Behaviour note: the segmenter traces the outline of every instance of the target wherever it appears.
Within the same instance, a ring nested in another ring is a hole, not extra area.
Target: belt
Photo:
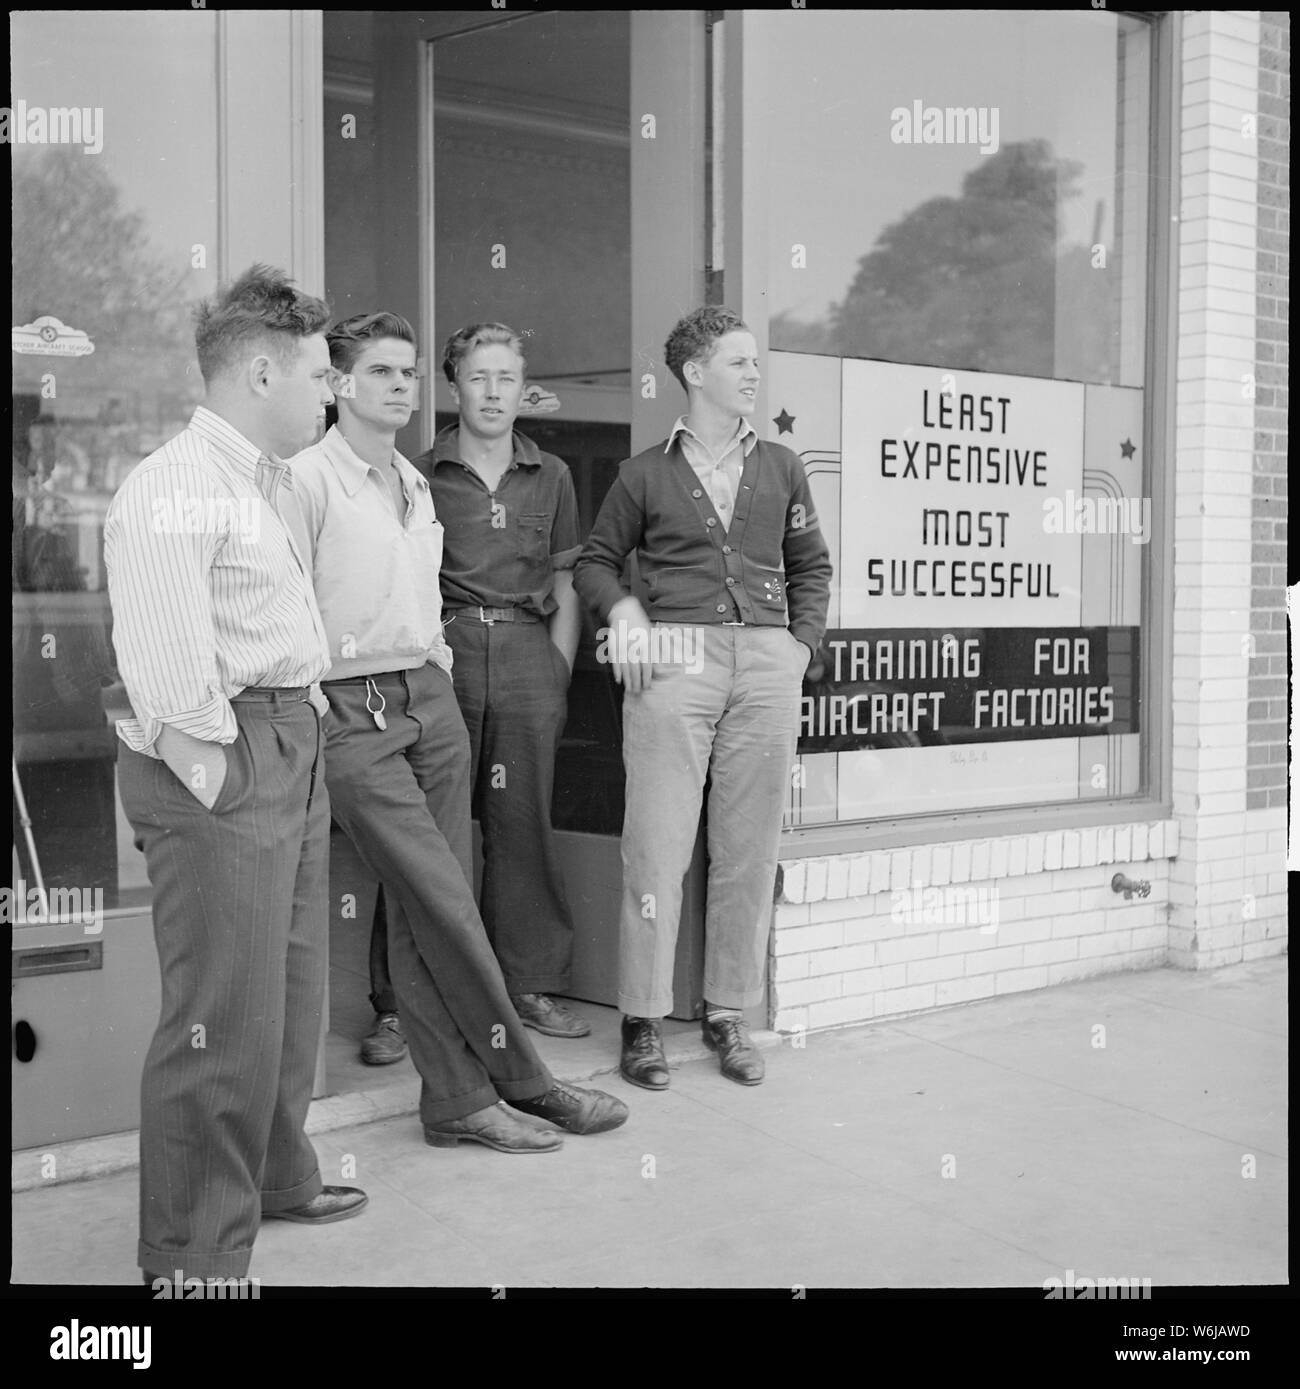
[[[532,611],[518,607],[458,607],[444,610],[480,622],[487,626],[496,622],[541,623],[544,619]]]
[[[265,701],[272,702],[293,702],[307,700],[310,695],[310,687],[247,687],[230,698],[232,702]]]
[[[397,680],[403,677],[414,673],[414,670],[397,670],[393,671],[379,672],[362,675],[321,681],[322,687],[356,685],[365,685],[370,682],[376,682],[388,680]]]

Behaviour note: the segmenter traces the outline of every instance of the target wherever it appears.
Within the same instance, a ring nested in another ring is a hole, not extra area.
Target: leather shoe
[[[765,1074],[765,1066],[762,1057],[753,1044],[743,1019],[732,1016],[724,1016],[712,1021],[706,1015],[703,1021],[703,1038],[706,1045],[719,1053],[722,1075],[744,1085],[755,1085],[761,1083]]]
[[[400,1030],[399,1016],[395,1011],[379,1014],[370,1033],[362,1039],[360,1051],[362,1062],[371,1065],[382,1065],[398,1062],[407,1055],[408,1045]]]
[[[509,1105],[525,1114],[541,1118],[573,1134],[589,1134],[607,1131],[626,1123],[629,1112],[627,1106],[616,1098],[598,1090],[587,1090],[557,1082],[544,1095],[529,1099],[512,1099]]]
[[[263,1219],[281,1219],[299,1223],[318,1224],[331,1223],[349,1218],[360,1213],[368,1203],[368,1196],[359,1188],[326,1185],[311,1201],[294,1208],[262,1211]]]
[[[588,1036],[591,1031],[591,1025],[561,1002],[547,995],[539,993],[511,994],[511,1000],[524,1024],[546,1035],[568,1038],[578,1038]]]
[[[425,1142],[434,1147],[455,1147],[461,1140],[477,1142],[501,1152],[515,1154],[550,1152],[562,1147],[562,1136],[550,1128],[539,1128],[516,1117],[499,1104],[487,1107],[463,1117],[424,1126]]]
[[[620,1073],[626,1081],[643,1088],[659,1091],[668,1087],[670,1077],[663,1049],[659,1021],[625,1016],[621,1022],[622,1042]]]

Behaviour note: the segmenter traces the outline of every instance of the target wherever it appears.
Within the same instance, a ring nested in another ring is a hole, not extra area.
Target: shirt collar
[[[339,428],[334,424],[320,442],[320,448],[333,467],[349,497],[355,497],[365,484],[368,474],[376,469],[357,454]],[[428,490],[427,480],[394,448],[393,460],[400,477],[409,488]]]
[[[265,457],[277,464],[281,461],[266,454],[225,419],[204,406],[200,406],[195,409],[189,426],[209,444],[219,450],[223,456],[251,479],[255,478],[259,462]]]
[[[737,442],[741,442],[744,456],[748,457],[758,440],[758,436],[751,423],[741,416],[736,433],[729,442],[724,454]],[[674,425],[666,442],[664,452],[668,453],[677,441],[679,435],[683,433],[688,434],[707,449],[703,442],[687,424],[685,416],[680,416]]]
[[[442,429],[435,438],[432,448],[432,461],[434,466],[443,461],[453,461],[462,463],[459,452],[459,424],[453,422]],[[512,466],[535,468],[541,465],[540,449],[532,439],[512,430]]]

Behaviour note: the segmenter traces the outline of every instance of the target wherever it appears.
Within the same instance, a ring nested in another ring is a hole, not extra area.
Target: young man
[[[610,625],[609,645],[615,678],[623,684],[624,761],[627,773],[620,942],[621,1072],[630,1082],[655,1090],[669,1085],[659,1023],[669,1010],[683,880],[694,844],[706,776],[712,777],[707,812],[708,855],[703,1028],[705,1042],[718,1051],[723,1075],[745,1085],[762,1081],[764,1065],[748,1034],[741,1012],[761,1000],[781,823],[795,747],[801,679],[824,633],[831,567],[800,458],[780,445],[761,440],[749,424],[760,379],[755,341],[735,312],[720,307],[699,309],[679,322],[665,343],[666,364],[688,393],[689,407],[667,439],[622,464],[574,573],[577,591]],[[621,583],[624,560],[634,549],[647,587],[650,613]]]
[[[291,460],[303,498],[307,548],[333,663],[322,685],[328,699],[326,768],[334,815],[385,888],[389,969],[410,1049],[422,1082],[420,1113],[428,1143],[446,1147],[466,1138],[508,1153],[553,1151],[562,1141],[557,1128],[573,1133],[604,1132],[625,1122],[628,1108],[612,1096],[558,1084],[542,1063],[514,1011],[474,902],[470,879],[469,746],[451,681],[452,656],[442,636],[439,571],[444,535],[425,479],[395,449],[395,434],[410,418],[416,385],[416,344],[410,324],[395,314],[379,313],[350,317],[328,333],[340,419],[320,443]]]
[[[480,910],[516,1010],[526,1026],[556,1037],[588,1036],[591,1025],[550,995],[568,992],[574,932],[550,819],[555,759],[567,714],[567,690],[580,633],[580,616],[571,571],[580,551],[576,497],[567,465],[513,429],[525,385],[526,367],[519,335],[500,323],[479,323],[454,332],[444,348],[443,370],[459,409],[459,421],[444,428],[415,465],[429,481],[438,514],[446,526],[441,585],[456,695],[469,733],[474,805],[482,833],[483,869]]]
[[[272,1216],[318,1224],[358,1214],[368,1198],[355,1188],[322,1186],[315,1153],[303,1130],[313,1081],[326,975],[329,810],[320,770],[320,716],[309,689],[329,667],[325,633],[295,536],[291,477],[281,459],[317,436],[330,400],[326,305],[295,290],[281,272],[257,265],[198,312],[195,346],[208,397],[184,431],[133,469],[110,505],[105,522],[105,557],[119,668],[132,714],[117,723],[122,803],[147,859],[162,987],[161,1015],[144,1063],[141,1106],[141,1218],[138,1257],[146,1277],[245,1277],[259,1221]]]

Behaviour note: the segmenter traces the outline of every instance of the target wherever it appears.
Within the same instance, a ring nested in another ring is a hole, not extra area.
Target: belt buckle
[[[747,626],[743,621],[725,621],[719,625],[724,625],[740,627]]]
[[[495,620],[486,616],[488,609],[480,605],[478,609],[480,617],[480,621],[485,625],[494,625]]]

